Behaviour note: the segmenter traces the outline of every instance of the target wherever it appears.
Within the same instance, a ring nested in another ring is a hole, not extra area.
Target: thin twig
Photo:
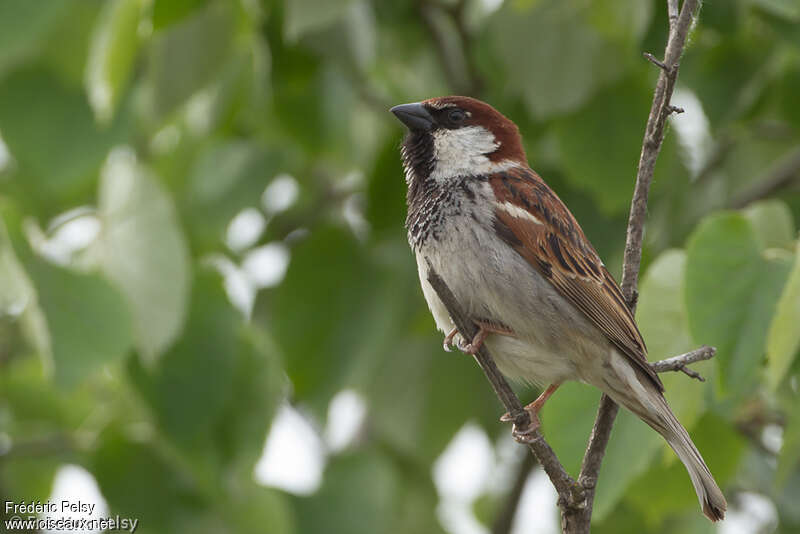
[[[650,364],[654,371],[658,373],[670,371],[680,371],[693,378],[703,381],[706,380],[698,373],[685,366],[699,361],[711,359],[715,355],[716,351],[715,347],[703,346],[695,350],[662,360],[654,362]]]
[[[628,232],[625,249],[621,289],[627,301],[631,301],[637,285],[641,256],[641,249],[649,190],[652,181],[655,165],[663,140],[666,121],[670,113],[669,109],[671,96],[677,79],[679,62],[699,0],[685,0],[681,9],[678,21],[670,33],[663,63],[666,67],[661,70],[656,87],[650,113],[645,131],[628,225]]]
[[[673,32],[679,17],[679,0],[668,0],[668,10],[669,28],[671,33]]]
[[[559,496],[558,503],[563,515],[567,515],[567,511],[580,507],[583,501],[582,493],[575,481],[566,471],[549,445],[544,439],[538,428],[531,428],[531,421],[528,413],[499,370],[485,345],[482,345],[474,356],[506,410],[512,416],[515,426],[519,429],[529,429],[530,439],[527,444],[549,477]],[[463,311],[449,287],[428,262],[428,281],[447,310],[457,329],[464,339],[472,339],[479,329]]]
[[[649,189],[652,182],[655,165],[663,140],[666,121],[670,113],[670,102],[677,78],[680,60],[698,4],[698,0],[684,0],[678,18],[671,25],[663,63],[655,91],[645,131],[629,218],[624,257],[621,291],[633,312],[638,297],[637,288],[641,260],[644,225],[647,208]],[[580,532],[588,532],[592,511],[598,473],[603,459],[615,418],[619,408],[605,393],[601,398],[599,408],[577,481],[585,488],[586,506],[579,512],[582,516],[578,522],[581,527]],[[677,0],[668,0],[668,15],[672,16],[677,10]]]

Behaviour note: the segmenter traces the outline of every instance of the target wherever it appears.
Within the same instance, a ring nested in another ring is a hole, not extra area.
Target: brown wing
[[[571,213],[559,198],[534,171],[526,168],[519,168],[491,175],[488,181],[497,198],[494,224],[499,236],[511,246],[608,337],[610,341],[653,381],[659,390],[663,392],[663,384],[646,359],[646,347],[633,317],[616,282],[607,270]]]

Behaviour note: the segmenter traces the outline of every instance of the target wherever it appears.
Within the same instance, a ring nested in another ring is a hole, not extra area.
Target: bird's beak
[[[428,131],[432,129],[434,123],[434,119],[421,103],[415,103],[404,104],[392,107],[390,111],[396,115],[396,117],[412,131]]]

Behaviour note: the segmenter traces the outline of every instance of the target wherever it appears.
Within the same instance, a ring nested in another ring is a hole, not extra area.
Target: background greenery
[[[471,358],[444,354],[418,287],[414,261],[404,240],[404,184],[397,150],[403,130],[387,110],[390,105],[451,93],[468,93],[490,102],[520,125],[530,161],[572,209],[614,274],[619,272],[628,205],[657,70],[640,56],[663,51],[668,23],[663,1],[555,0],[440,1],[322,0],[1,0],[0,19],[0,489],[2,500],[47,499],[58,465],[79,464],[94,475],[112,513],[140,517],[139,532],[441,533],[431,465],[467,420],[477,424],[494,440],[507,440],[509,429],[496,421],[502,409]],[[708,380],[704,385],[679,374],[663,375],[668,397],[736,509],[742,494],[764,495],[777,512],[761,529],[800,533],[800,404],[798,396],[800,317],[798,150],[800,131],[800,5],[794,0],[708,0],[686,48],[676,100],[688,113],[674,117],[658,165],[650,203],[638,318],[653,361],[709,343],[719,348],[718,358],[695,366]],[[594,518],[596,532],[709,532],[683,469],[651,429],[624,413],[618,420],[602,470]],[[367,419],[346,448],[328,453],[322,486],[313,494],[300,496],[257,484],[252,475],[277,407],[287,400],[322,429],[332,396],[346,387],[363,396]],[[594,417],[598,392],[572,383],[558,393],[543,412],[545,435],[574,475]],[[508,490],[508,482],[475,501],[476,517],[490,525]]]

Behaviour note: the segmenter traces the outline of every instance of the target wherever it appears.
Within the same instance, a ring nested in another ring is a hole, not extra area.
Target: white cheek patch
[[[497,208],[516,218],[523,219],[538,224],[542,224],[542,221],[525,209],[507,201],[502,203],[497,203]]]
[[[441,180],[461,176],[471,176],[499,170],[498,166],[503,164],[493,164],[486,155],[495,151],[500,145],[490,131],[480,126],[469,126],[453,130],[443,129],[433,132],[434,146],[434,154],[436,165],[431,177],[437,180]]]

